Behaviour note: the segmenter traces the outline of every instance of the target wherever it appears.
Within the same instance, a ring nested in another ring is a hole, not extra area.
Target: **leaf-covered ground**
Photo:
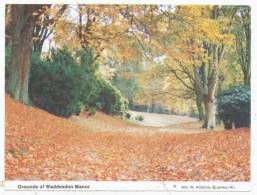
[[[250,181],[250,129],[239,129],[226,131],[183,133],[169,132],[166,127],[165,131],[152,127],[142,127],[99,113],[94,117],[79,116],[85,123],[75,117],[68,120],[57,117],[39,109],[25,106],[19,103],[14,103],[10,97],[6,95],[5,163],[5,175],[7,180],[125,180],[156,180],[187,181]]]

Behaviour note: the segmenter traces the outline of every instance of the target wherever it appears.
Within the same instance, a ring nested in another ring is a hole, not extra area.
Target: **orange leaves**
[[[190,181],[208,181],[212,180],[233,181],[250,181],[250,132],[247,128],[228,131],[196,133],[192,134],[178,134],[160,130],[153,127],[142,127],[99,113],[89,118],[83,115],[68,120],[57,117],[36,108],[29,108],[19,103],[15,103],[10,97],[6,95],[6,120],[5,171],[7,180],[120,180],[124,181],[149,180]]]

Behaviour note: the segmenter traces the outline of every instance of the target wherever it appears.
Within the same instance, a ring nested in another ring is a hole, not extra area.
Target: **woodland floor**
[[[197,122],[192,122],[161,127],[148,127],[139,125],[103,114],[99,112],[93,117],[89,117],[85,114],[68,119],[63,119],[36,108],[28,107],[14,101],[6,94],[5,147],[5,174],[6,180],[111,180],[134,181],[140,180],[201,181],[250,181],[250,130],[245,128],[226,131],[222,131],[219,127],[214,131],[207,131],[200,128],[201,124]]]

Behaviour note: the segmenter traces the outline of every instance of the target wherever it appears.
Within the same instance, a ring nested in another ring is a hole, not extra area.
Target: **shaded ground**
[[[144,127],[99,113],[94,117],[87,118],[86,114],[68,120],[57,117],[39,109],[27,107],[19,103],[14,103],[9,96],[6,96],[5,169],[6,180],[121,180],[151,180],[194,181],[214,180],[229,181],[250,181],[250,129],[238,129],[229,131],[209,132],[198,131],[202,133],[181,134],[155,127]],[[191,126],[197,127],[198,122],[184,125],[184,131]],[[168,126],[164,128],[175,129],[179,127]]]

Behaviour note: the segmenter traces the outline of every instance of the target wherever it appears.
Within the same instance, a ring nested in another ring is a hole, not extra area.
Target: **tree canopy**
[[[147,107],[147,111],[154,111],[157,107],[163,110],[168,110],[182,114],[197,114],[200,120],[204,120],[204,127],[213,128],[216,123],[215,117],[216,113],[216,96],[218,91],[224,90],[235,84],[242,84],[250,86],[250,50],[251,46],[250,11],[250,6],[200,5],[92,5],[87,4],[67,5],[49,5],[30,6],[24,5],[6,5],[7,18],[6,39],[12,48],[9,79],[7,84],[8,89],[15,98],[29,104],[28,91],[28,78],[30,66],[24,66],[29,63],[31,50],[42,57],[51,57],[51,48],[46,53],[46,40],[52,44],[48,47],[60,48],[67,47],[72,56],[78,50],[92,49],[93,60],[100,66],[96,69],[97,75],[108,80],[119,89],[128,100],[131,108],[138,106]],[[25,9],[23,16],[28,22],[23,25],[28,25],[32,34],[28,34],[18,29],[24,29],[15,14],[17,9]],[[20,73],[24,72],[24,75],[13,72],[19,60],[18,49],[26,44],[26,52],[20,55],[27,56],[21,60]],[[16,77],[21,78],[16,86]],[[22,90],[18,93],[18,87],[14,87],[19,85]],[[14,34],[8,29],[13,29]]]

